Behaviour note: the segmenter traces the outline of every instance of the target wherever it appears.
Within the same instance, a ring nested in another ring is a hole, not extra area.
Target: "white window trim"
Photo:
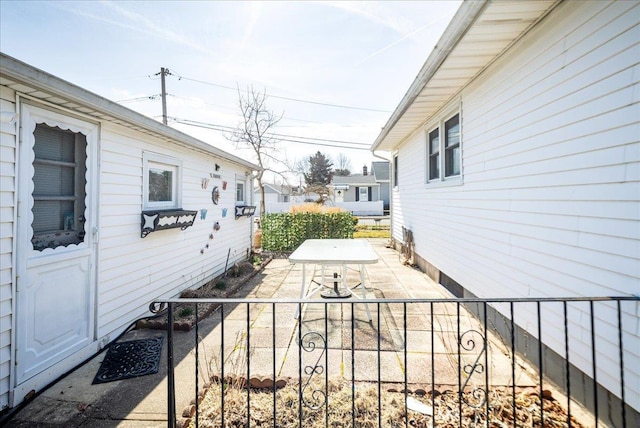
[[[359,201],[362,202],[367,202],[369,201],[369,197],[368,186],[360,186],[359,189]],[[363,198],[364,195],[364,200]]]
[[[164,155],[148,152],[143,152],[143,209],[177,209],[182,207],[182,161],[178,159]],[[176,173],[173,185],[174,195],[173,199],[168,202],[159,202],[149,201],[149,168],[150,164],[160,166],[164,165],[175,168]]]
[[[461,105],[457,105],[455,108],[447,109],[445,114],[438,114],[437,119],[431,122],[425,127],[424,134],[425,148],[424,152],[425,158],[425,184],[429,187],[436,187],[446,185],[458,185],[462,184],[463,178],[463,153],[462,110]],[[456,115],[458,115],[459,125],[460,174],[449,176],[445,176],[446,171],[445,168],[446,157],[445,142],[445,123]],[[439,177],[430,179],[430,145],[429,134],[437,128],[439,131]]]

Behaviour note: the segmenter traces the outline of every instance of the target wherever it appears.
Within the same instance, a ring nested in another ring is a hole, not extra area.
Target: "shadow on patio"
[[[247,403],[258,390],[273,390],[273,408],[256,410],[253,405],[245,405],[247,413],[243,420],[256,424],[257,412],[267,425],[277,425],[275,414],[279,388],[285,384],[298,388],[298,397],[287,406],[297,408],[294,426],[314,412],[329,412],[332,405],[328,381],[343,380],[350,384],[354,400],[357,385],[370,383],[387,392],[400,392],[403,414],[409,414],[408,393],[420,393],[424,404],[434,407],[437,395],[449,391],[477,392],[473,402],[458,400],[454,413],[462,426],[463,406],[488,412],[492,393],[502,388],[513,394],[527,388],[539,396],[553,397],[572,412],[567,418],[581,414],[578,404],[561,395],[538,371],[543,349],[527,341],[527,357],[535,363],[531,367],[514,352],[522,341],[513,334],[511,341],[498,338],[491,329],[503,327],[487,308],[487,302],[462,302],[453,298],[445,289],[418,270],[402,265],[397,252],[385,246],[385,240],[371,240],[380,262],[367,267],[367,300],[343,299],[324,300],[316,299],[304,304],[300,323],[295,316],[302,278],[302,267],[290,265],[287,259],[276,259],[205,320],[190,332],[174,331],[169,339],[164,331],[142,329],[128,332],[120,341],[160,335],[165,337],[160,369],[157,374],[103,384],[90,384],[105,354],[100,354],[46,390],[17,413],[7,426],[18,427],[46,424],[50,426],[135,427],[173,426],[168,420],[168,397],[175,397],[176,423],[188,426],[195,414],[194,397],[218,390],[223,396],[231,381],[241,386],[247,378],[256,389],[245,389]],[[167,382],[167,346],[171,341],[174,359],[173,382]],[[359,273],[350,270],[347,284],[355,288],[359,282]],[[373,321],[367,321],[364,303],[368,303]],[[356,426],[355,412],[349,417]],[[307,390],[306,385],[320,385]]]

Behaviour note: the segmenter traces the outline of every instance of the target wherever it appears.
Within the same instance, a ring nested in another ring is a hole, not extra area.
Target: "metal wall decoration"
[[[256,206],[247,206],[243,205],[241,206],[236,206],[235,209],[235,218],[237,219],[243,216],[249,217],[253,216],[256,210]]]
[[[200,253],[203,254],[210,248],[210,243],[214,238],[214,233],[210,232],[208,236],[208,241],[202,249],[201,247]],[[213,227],[212,226],[213,231],[217,231],[221,228],[220,224],[218,221],[214,222]]]
[[[217,205],[219,201],[220,196],[220,192],[218,186],[214,186],[212,192],[212,200],[215,205]]]
[[[199,211],[177,210],[173,209],[171,210],[160,210],[150,211],[152,210],[143,211],[141,215],[141,237],[144,238],[150,233],[159,230],[178,228],[184,230],[189,227],[192,226]]]

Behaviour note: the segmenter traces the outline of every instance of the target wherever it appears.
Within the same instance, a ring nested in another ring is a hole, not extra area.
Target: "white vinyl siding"
[[[12,326],[13,320],[13,277],[15,273],[13,269],[13,253],[15,244],[14,235],[14,222],[16,170],[15,166],[16,158],[16,124],[0,123],[0,412],[9,405],[9,398],[10,380],[12,364],[11,353]],[[0,111],[7,112],[15,112],[14,92],[0,85]]]
[[[148,303],[160,296],[173,296],[183,289],[195,287],[223,271],[227,252],[231,248],[230,264],[244,258],[251,243],[246,217],[235,221],[232,208],[224,219],[221,213],[223,207],[232,207],[235,202],[235,189],[228,187],[226,191],[221,190],[219,204],[215,206],[211,200],[211,189],[217,185],[222,190],[222,180],[234,182],[236,174],[244,177],[245,171],[226,161],[186,149],[181,149],[142,135],[131,135],[131,132],[112,125],[104,125],[103,130],[101,161],[101,212],[98,305],[98,338],[124,328],[130,321],[147,313]],[[198,216],[193,226],[183,231],[176,229],[163,230],[151,233],[145,238],[140,238],[140,215],[143,198],[143,153],[149,151],[182,161],[182,208],[188,210],[209,209],[205,221]],[[221,166],[221,179],[211,179],[206,190],[202,188],[202,177],[208,177],[216,162]],[[221,230],[214,233],[216,238],[209,242],[209,235],[216,220],[220,222]],[[208,242],[210,248],[201,251]]]
[[[580,296],[636,295],[640,293],[640,56],[639,6],[637,2],[570,2],[559,5],[552,15],[515,45],[460,94],[464,107],[459,120],[464,126],[464,186],[432,187],[423,185],[428,152],[424,150],[426,129],[416,132],[400,149],[402,193],[393,192],[393,235],[400,240],[402,225],[413,231],[416,253],[479,297]],[[616,323],[611,308],[596,312],[598,381],[619,396]],[[623,304],[627,403],[640,410],[640,344],[638,340],[638,305]],[[584,325],[589,305],[570,304],[571,362],[591,375],[589,324]],[[543,340],[561,355],[565,355],[560,306],[548,308],[543,315]],[[516,321],[535,335],[535,307],[517,312]]]

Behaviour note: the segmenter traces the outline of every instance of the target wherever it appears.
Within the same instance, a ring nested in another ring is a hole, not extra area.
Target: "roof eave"
[[[391,130],[411,105],[416,99],[425,86],[438,70],[453,49],[468,30],[487,4],[489,0],[479,0],[475,1],[464,1],[452,19],[416,77],[404,96],[390,117],[371,147],[371,151],[382,150],[388,150],[388,148],[382,149],[380,147]]]

